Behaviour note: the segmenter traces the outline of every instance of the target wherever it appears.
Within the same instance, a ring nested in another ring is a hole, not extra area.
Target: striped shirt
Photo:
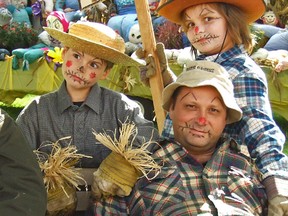
[[[256,160],[256,164],[263,175],[264,182],[262,183],[266,186],[269,198],[279,194],[287,197],[288,191],[288,159],[282,151],[285,141],[285,136],[273,120],[271,108],[268,96],[268,90],[266,76],[259,66],[249,57],[242,46],[236,46],[231,49],[219,55],[216,62],[225,68],[229,74],[234,86],[234,95],[238,104],[243,112],[243,117],[241,121],[236,123],[227,125],[224,131],[225,136],[229,136],[241,144],[246,144],[249,150],[251,157]],[[167,115],[162,136],[168,138],[174,138],[171,118]],[[209,56],[200,55],[198,60],[203,60],[214,61],[217,55]]]
[[[144,177],[138,180],[133,190],[129,196],[124,198],[114,197],[110,197],[104,201],[100,202],[95,202],[88,215],[92,216],[113,215],[172,215],[241,215],[266,215],[267,207],[267,200],[264,187],[260,183],[259,173],[254,165],[246,155],[241,153],[239,146],[235,141],[227,141],[220,145],[214,153],[212,157],[204,166],[200,164],[190,156],[186,150],[177,143],[165,141],[161,144],[161,148],[154,153],[155,159],[165,163],[159,175],[152,180],[148,180]]]

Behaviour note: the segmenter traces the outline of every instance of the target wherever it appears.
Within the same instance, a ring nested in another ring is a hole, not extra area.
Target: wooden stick
[[[141,36],[142,40],[143,48],[145,52],[145,56],[149,56],[147,55],[151,53],[155,60],[156,74],[149,79],[154,108],[155,111],[158,128],[159,133],[161,133],[163,129],[166,116],[166,114],[162,107],[162,100],[163,82],[162,77],[159,60],[156,50],[156,41],[154,35],[154,31],[153,29],[148,0],[135,0],[135,4],[137,13]]]

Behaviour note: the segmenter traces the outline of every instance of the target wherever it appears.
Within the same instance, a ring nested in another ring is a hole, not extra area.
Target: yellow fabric
[[[10,104],[18,97],[21,98],[28,94],[42,94],[57,90],[63,80],[61,66],[54,72],[54,62],[49,63],[44,59],[30,64],[30,68],[29,71],[22,71],[22,69],[16,70],[12,70],[12,57],[8,57],[5,61],[0,61],[0,95],[1,101]],[[139,71],[138,67],[131,67],[127,68],[115,65],[111,71],[107,79],[99,81],[100,85],[116,91],[124,93],[128,95],[152,99],[151,93],[149,87],[145,86],[140,80]],[[276,74],[277,79],[280,84],[280,91],[276,86],[277,82],[273,81],[271,77],[272,71],[270,67],[262,66],[262,68],[266,75],[268,83],[269,98],[273,112],[274,112],[282,116],[288,121],[288,70]],[[183,68],[175,63],[169,61],[169,66],[177,76],[181,73]],[[130,81],[135,79],[135,84]]]
[[[105,158],[105,159],[101,164],[98,170],[100,173],[100,177],[113,183],[117,185],[124,191],[126,196],[130,194],[132,188],[140,175],[140,172],[135,169],[125,158],[118,154],[114,152],[111,152],[109,156]]]
[[[16,97],[22,97],[28,94],[42,94],[50,92],[57,89],[60,85],[63,79],[62,75],[61,66],[54,72],[54,63],[49,63],[44,59],[42,59],[38,62],[31,63],[29,71],[23,71],[22,69],[14,70],[12,68],[12,57],[8,57],[4,62],[0,62],[0,93],[1,101],[10,104],[14,101]]]
[[[130,96],[137,96],[149,99],[152,99],[150,88],[143,84],[140,79],[139,70],[137,67],[132,67],[134,66],[129,67],[129,68],[118,65],[114,65],[107,78],[103,80],[99,80],[98,83],[102,86],[106,87],[112,90],[119,92],[121,92]]]
[[[265,67],[263,66],[262,68],[265,73],[266,77],[267,77],[268,85],[269,98],[270,102],[273,112],[277,113],[283,117],[287,120],[288,120],[288,108],[287,110],[288,104],[288,70],[283,71],[279,73],[275,73],[274,77],[273,74],[271,67]]]

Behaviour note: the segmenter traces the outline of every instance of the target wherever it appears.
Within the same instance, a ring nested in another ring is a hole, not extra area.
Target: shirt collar
[[[101,97],[102,93],[102,90],[98,84],[97,82],[91,89],[89,94],[84,104],[91,108],[92,110],[98,114],[100,113],[100,103],[103,103],[103,98]]]
[[[99,101],[101,101],[101,89],[98,84],[95,84],[91,89],[89,94],[85,101],[83,102],[82,106],[85,104],[98,114],[100,113],[100,108]],[[64,112],[67,109],[72,106],[73,106],[73,104],[67,91],[66,84],[66,82],[64,81],[57,92],[58,96],[57,99],[59,110],[60,113]]]
[[[235,46],[228,50],[220,54],[219,57],[218,55],[218,54],[208,56],[203,54],[200,54],[197,58],[197,60],[205,60],[203,59],[213,62],[215,61],[216,57],[217,58],[216,62],[216,63],[221,64],[221,63],[230,59],[237,55],[241,54],[246,52],[244,46],[242,45],[235,45]],[[218,56],[218,59],[217,57]]]

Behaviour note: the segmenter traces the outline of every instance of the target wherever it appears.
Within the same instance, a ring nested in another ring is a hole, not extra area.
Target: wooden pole
[[[161,133],[163,129],[166,116],[166,114],[162,107],[162,100],[163,82],[162,77],[159,60],[156,50],[156,41],[154,36],[154,32],[152,24],[152,21],[149,8],[148,0],[135,0],[135,3],[137,14],[140,30],[143,47],[146,57],[149,53],[154,57],[155,61],[156,72],[154,76],[152,76],[149,80],[153,102],[159,133]]]

